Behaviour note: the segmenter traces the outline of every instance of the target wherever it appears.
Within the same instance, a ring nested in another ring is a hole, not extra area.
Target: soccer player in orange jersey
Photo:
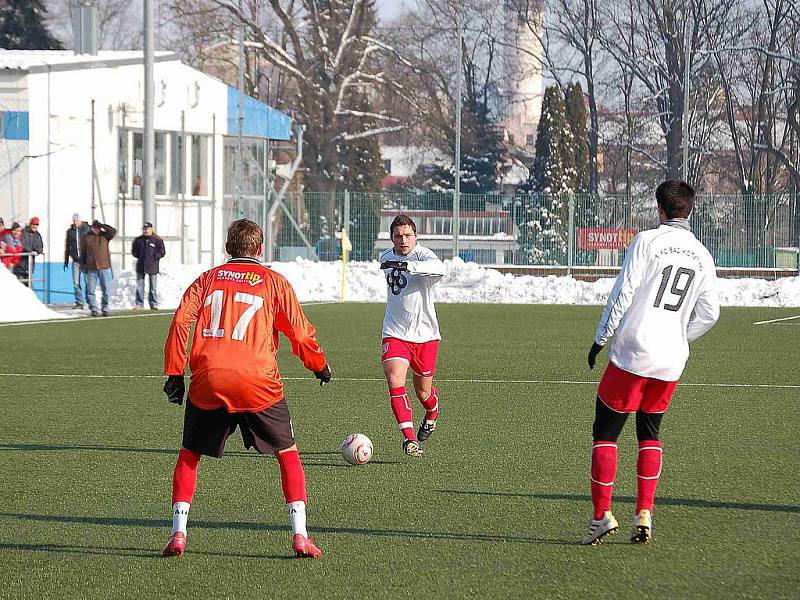
[[[306,492],[305,479],[277,366],[278,331],[291,340],[293,352],[323,385],[331,380],[331,371],[317,342],[315,329],[307,320],[291,286],[283,276],[260,264],[258,258],[263,252],[263,233],[260,225],[245,219],[232,222],[227,233],[226,251],[232,257],[227,263],[205,272],[187,289],[174,316],[165,346],[165,374],[169,377],[163,389],[171,402],[182,404],[185,392],[184,373],[187,361],[187,340],[192,323],[196,323],[189,361],[191,376],[184,419],[183,438],[173,477],[173,523],[171,537],[163,552],[163,556],[181,556],[186,548],[186,528],[189,510],[196,486],[198,465],[202,455],[220,458],[228,437],[239,427],[245,446],[261,453],[275,453],[279,466],[283,491],[291,521],[293,549],[297,556],[318,558],[322,553],[308,535],[306,527]]]

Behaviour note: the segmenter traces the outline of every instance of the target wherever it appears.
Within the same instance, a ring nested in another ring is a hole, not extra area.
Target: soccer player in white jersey
[[[694,204],[694,190],[685,182],[669,179],[658,186],[656,194],[660,227],[639,233],[633,240],[604,310],[588,358],[589,367],[594,368],[597,355],[610,338],[615,337],[609,353],[609,364],[598,386],[593,433],[590,482],[594,515],[582,544],[598,544],[604,536],[617,530],[618,524],[611,511],[611,498],[617,467],[617,440],[629,414],[635,413],[638,443],[637,478],[637,499],[631,539],[634,543],[647,543],[651,540],[654,497],[662,466],[662,446],[659,440],[659,427],[690,353],[688,343],[700,337],[712,327],[719,317],[715,265],[709,251],[691,234],[688,219]]]
[[[391,222],[390,231],[393,247],[384,251],[380,256],[381,268],[385,275],[388,288],[386,309],[382,332],[382,365],[389,389],[392,410],[403,436],[403,452],[410,457],[421,457],[423,453],[419,443],[428,439],[435,429],[439,413],[439,397],[437,389],[433,385],[440,334],[433,298],[433,286],[445,275],[445,267],[432,250],[417,244],[416,225],[410,217],[401,214]],[[406,379],[409,366],[412,370],[415,395],[425,410],[418,432],[414,431],[412,408],[406,388]]]

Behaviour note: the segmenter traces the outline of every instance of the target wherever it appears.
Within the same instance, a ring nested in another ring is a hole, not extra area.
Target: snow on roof
[[[139,64],[143,62],[143,51],[99,51],[97,55],[83,54],[77,54],[68,50],[0,50],[0,68],[4,69],[28,71],[41,69],[48,66],[56,66],[76,69],[90,67],[115,66],[126,64]],[[180,60],[174,52],[166,51],[156,51],[153,58],[157,62],[168,60]]]

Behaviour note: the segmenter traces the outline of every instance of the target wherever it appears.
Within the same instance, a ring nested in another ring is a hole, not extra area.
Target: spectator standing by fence
[[[109,247],[109,242],[116,236],[116,229],[95,219],[87,234],[81,239],[80,252],[81,265],[86,275],[86,284],[87,288],[86,297],[92,317],[98,315],[95,295],[97,282],[99,278],[102,294],[102,316],[108,316],[108,309],[110,285],[112,278],[112,274]]]
[[[144,305],[145,277],[149,278],[149,287],[148,302],[152,310],[158,310],[157,287],[157,278],[159,271],[159,260],[165,256],[165,248],[163,240],[154,233],[152,223],[146,222],[143,227],[143,234],[135,239],[132,246],[132,254],[137,259],[136,268],[137,286],[134,310],[141,310]]]
[[[33,276],[35,269],[35,256],[43,253],[43,240],[41,235],[38,230],[40,222],[38,217],[32,217],[28,224],[22,232],[21,240],[23,252],[29,254],[29,256],[22,256],[17,268],[18,277],[21,279],[30,280]]]
[[[70,258],[72,261],[72,274],[73,288],[75,300],[75,308],[84,308],[84,299],[88,304],[88,285],[84,296],[81,289],[81,272],[82,270],[80,257],[82,240],[89,231],[89,227],[88,223],[82,221],[79,214],[75,213],[72,217],[72,223],[66,234],[64,256],[64,270],[68,270]]]

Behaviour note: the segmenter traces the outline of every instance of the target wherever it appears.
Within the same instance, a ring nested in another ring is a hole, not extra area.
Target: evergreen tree
[[[563,190],[564,174],[562,155],[563,147],[562,137],[568,128],[566,122],[564,101],[558,86],[554,84],[546,89],[542,105],[540,120],[538,126],[534,161],[530,169],[529,180],[523,187],[524,191],[539,193],[557,193]]]
[[[570,164],[572,169],[571,178],[568,182],[569,189],[576,193],[588,192],[589,188],[589,157],[588,146],[587,117],[583,91],[579,82],[574,82],[567,87],[565,96],[566,116],[571,134],[570,141]]]
[[[462,194],[471,195],[491,194],[498,191],[497,183],[501,168],[506,159],[506,150],[499,129],[492,119],[489,107],[489,90],[484,89],[476,80],[476,66],[469,61],[464,65],[465,75],[465,89],[462,106],[462,122],[460,190]],[[436,191],[453,190],[455,185],[455,166],[448,168],[437,168],[430,178],[429,183],[430,188]],[[462,198],[462,210],[485,210],[485,198]],[[455,152],[455,131],[449,143],[451,152]]]
[[[522,202],[522,209],[518,214],[518,226],[520,233],[520,244],[524,260],[530,264],[564,264],[567,251],[567,219],[565,199],[561,194],[565,189],[565,171],[562,156],[569,148],[569,135],[563,135],[567,128],[563,98],[557,84],[546,88],[537,134],[534,162],[531,166],[528,181],[517,191]]]
[[[6,0],[0,4],[0,48],[8,50],[59,50],[63,49],[61,42],[50,34],[45,24],[45,20],[47,11],[40,0]]]

